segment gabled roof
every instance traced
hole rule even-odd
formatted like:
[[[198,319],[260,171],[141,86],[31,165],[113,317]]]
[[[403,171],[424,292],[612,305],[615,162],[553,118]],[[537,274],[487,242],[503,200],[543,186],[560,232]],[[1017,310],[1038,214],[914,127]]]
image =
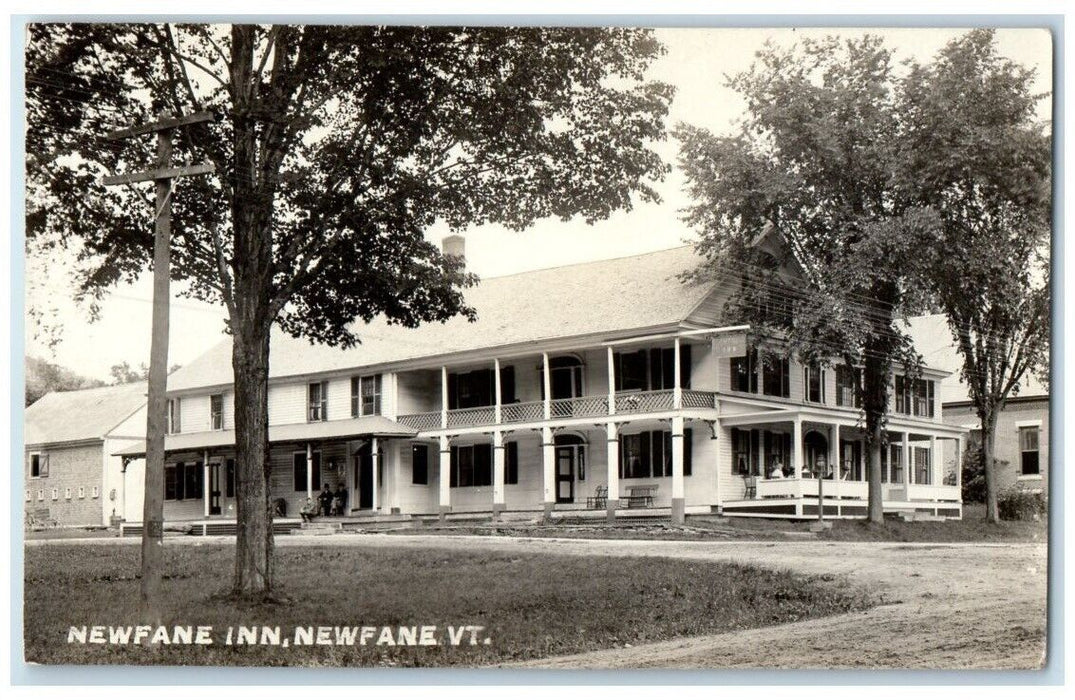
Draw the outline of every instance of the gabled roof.
[[[934,314],[906,319],[906,331],[914,341],[915,348],[923,357],[923,362],[930,367],[942,369],[952,372],[951,376],[942,381],[940,399],[944,403],[968,401],[970,397],[967,389],[960,376],[963,360],[957,349],[945,314]],[[1018,397],[1048,396],[1050,391],[1029,372],[1023,377]]]
[[[129,417],[146,403],[147,386],[144,381],[126,384],[64,392],[48,393],[25,410],[25,442],[27,446],[100,439]]]
[[[269,378],[343,370],[475,350],[556,339],[649,328],[684,322],[714,288],[714,284],[683,284],[677,276],[696,267],[700,261],[690,245],[651,253],[558,267],[481,280],[479,285],[466,291],[466,301],[477,310],[478,319],[473,324],[460,317],[411,329],[387,324],[381,317],[357,329],[361,344],[349,351],[316,344],[272,330]],[[168,379],[169,392],[233,383],[230,336],[199,358],[174,372]]]

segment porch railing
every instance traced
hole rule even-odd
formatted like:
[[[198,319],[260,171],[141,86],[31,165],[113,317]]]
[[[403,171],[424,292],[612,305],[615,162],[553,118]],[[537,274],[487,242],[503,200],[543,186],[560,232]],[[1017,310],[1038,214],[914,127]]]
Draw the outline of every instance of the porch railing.
[[[502,422],[509,423],[530,422],[539,421],[544,418],[544,404],[540,401],[535,402],[528,402],[505,404],[501,406]]]
[[[553,418],[572,417],[595,417],[608,415],[608,401],[607,396],[589,396],[564,399],[558,399],[550,401],[550,413]]]
[[[615,414],[639,414],[671,411],[674,407],[674,393],[671,389],[641,392],[620,392],[615,395]],[[609,415],[609,400],[607,394],[550,400],[550,413],[552,419],[604,417]],[[447,411],[447,428],[496,425],[495,406],[474,407]],[[544,401],[532,401],[501,404],[501,423],[517,423],[538,422],[545,419]],[[420,431],[435,430],[442,428],[442,414],[438,411],[398,416],[397,422]],[[715,392],[684,390],[682,394],[682,409],[715,409]]]
[[[413,429],[420,431],[437,429],[441,427],[441,416],[440,412],[429,412],[423,413],[401,415],[397,417],[397,422]]]

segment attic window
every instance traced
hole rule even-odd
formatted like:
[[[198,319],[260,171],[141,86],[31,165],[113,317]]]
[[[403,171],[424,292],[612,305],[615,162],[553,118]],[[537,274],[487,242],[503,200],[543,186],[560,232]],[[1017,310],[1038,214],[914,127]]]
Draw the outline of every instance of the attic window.
[[[44,478],[48,477],[49,469],[49,461],[48,454],[30,453],[30,478]]]

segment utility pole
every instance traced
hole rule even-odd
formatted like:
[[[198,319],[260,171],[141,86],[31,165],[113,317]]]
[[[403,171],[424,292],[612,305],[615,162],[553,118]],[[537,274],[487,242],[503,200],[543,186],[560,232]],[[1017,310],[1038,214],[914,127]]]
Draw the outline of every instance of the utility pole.
[[[152,133],[157,134],[157,163],[155,169],[131,174],[109,176],[102,179],[103,185],[121,185],[153,180],[156,188],[155,232],[153,262],[153,303],[148,391],[145,485],[141,555],[140,609],[144,622],[159,621],[159,594],[163,553],[163,517],[165,438],[167,418],[166,381],[168,364],[171,199],[174,178],[214,172],[212,163],[187,166],[173,167],[171,163],[173,130],[180,127],[216,119],[214,113],[205,111],[178,117],[163,113],[158,121],[115,131],[105,135],[108,140],[119,140]]]

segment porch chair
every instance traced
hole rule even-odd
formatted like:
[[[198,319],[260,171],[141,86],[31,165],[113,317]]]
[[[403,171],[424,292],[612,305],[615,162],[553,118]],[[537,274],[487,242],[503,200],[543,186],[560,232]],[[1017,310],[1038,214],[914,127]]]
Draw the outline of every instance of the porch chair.
[[[750,499],[756,498],[757,492],[757,477],[752,475],[744,476],[745,493],[744,497]]]
[[[601,509],[607,507],[607,496],[608,490],[607,486],[597,486],[595,489],[595,495],[587,498],[587,508],[592,509]]]

